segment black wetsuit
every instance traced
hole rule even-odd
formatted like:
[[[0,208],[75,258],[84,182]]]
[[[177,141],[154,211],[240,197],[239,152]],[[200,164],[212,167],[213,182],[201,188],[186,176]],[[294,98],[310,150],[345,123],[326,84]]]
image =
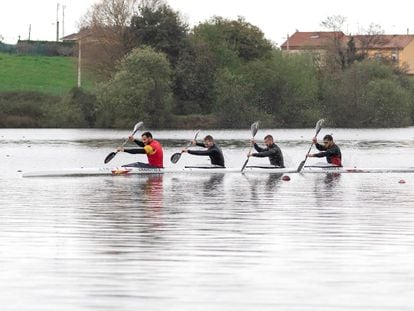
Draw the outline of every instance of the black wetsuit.
[[[124,149],[124,152],[132,154],[146,154],[146,153],[144,149],[140,149],[134,148],[136,149]],[[145,147],[145,145],[142,141],[138,140],[135,139],[134,142],[140,147]]]
[[[283,155],[280,148],[275,144],[274,143],[269,147],[263,148],[259,147],[255,142],[254,147],[257,152],[258,153],[252,153],[251,155],[255,157],[269,157],[269,160],[272,165],[281,167],[282,169],[284,166],[284,162]]]
[[[319,158],[322,157],[326,157],[328,163],[333,164],[338,166],[342,166],[341,159],[341,152],[339,147],[335,144],[334,144],[329,148],[325,147],[325,146],[318,143],[315,144],[315,145],[317,149],[322,152],[320,152],[315,154],[314,156]]]
[[[221,167],[225,167],[224,158],[223,154],[220,148],[215,144],[206,150],[189,150],[187,151],[189,154],[205,156],[209,156],[211,161],[211,164],[221,166]],[[196,143],[197,146],[200,146],[206,148],[205,144],[203,143]]]

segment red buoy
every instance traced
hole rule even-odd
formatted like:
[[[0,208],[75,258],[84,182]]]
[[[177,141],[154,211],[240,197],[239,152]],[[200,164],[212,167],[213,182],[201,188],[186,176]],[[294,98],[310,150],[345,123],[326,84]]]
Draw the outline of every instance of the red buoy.
[[[398,183],[403,184],[407,182],[403,179],[402,179],[398,181],[400,182]]]
[[[290,177],[288,175],[284,175],[283,177],[282,175],[282,180],[286,181],[290,181]]]

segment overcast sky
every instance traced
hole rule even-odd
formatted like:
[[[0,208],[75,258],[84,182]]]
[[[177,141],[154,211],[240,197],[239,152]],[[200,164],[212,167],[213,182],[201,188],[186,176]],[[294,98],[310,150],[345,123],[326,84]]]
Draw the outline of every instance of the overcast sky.
[[[350,0],[346,1],[326,0],[289,0],[285,1],[269,0],[167,0],[166,2],[174,9],[180,12],[186,21],[192,26],[206,20],[215,15],[233,19],[242,16],[250,23],[260,28],[265,34],[266,38],[280,46],[286,38],[287,34],[291,35],[295,30],[304,31],[324,30],[320,25],[328,16],[341,15],[347,18],[347,23],[343,30],[349,33],[363,32],[371,23],[378,24],[388,34],[406,34],[407,30],[414,35],[414,20],[412,12],[413,5],[407,0],[382,1],[374,0]],[[0,35],[4,37],[4,42],[13,44],[17,42],[18,38],[28,39],[29,33],[29,25],[31,25],[31,40],[55,40],[56,36],[57,3],[59,3],[59,9],[60,35],[62,35],[63,13],[62,8],[65,4],[65,13],[64,34],[68,35],[77,31],[80,19],[94,3],[100,0],[0,0]]]

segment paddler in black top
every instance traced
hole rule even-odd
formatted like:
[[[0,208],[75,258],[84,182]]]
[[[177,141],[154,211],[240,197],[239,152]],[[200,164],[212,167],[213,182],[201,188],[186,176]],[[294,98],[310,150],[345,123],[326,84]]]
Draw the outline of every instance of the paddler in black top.
[[[284,161],[282,152],[280,148],[275,143],[272,135],[266,135],[264,138],[264,142],[267,148],[263,148],[259,147],[254,139],[250,140],[253,145],[253,146],[257,152],[255,153],[250,152],[247,156],[260,157],[269,157],[269,160],[271,164],[272,165],[284,168]]]
[[[186,152],[190,154],[204,156],[209,156],[211,161],[211,164],[223,167],[225,167],[224,158],[222,151],[215,143],[214,138],[210,135],[208,135],[204,137],[204,143],[199,143],[194,140],[192,141],[192,145],[195,145],[207,148],[206,150],[191,150],[186,148],[182,150],[182,152]]]
[[[323,145],[318,143],[317,144],[317,139],[315,136],[312,140],[316,147],[321,152],[312,154],[308,153],[307,157],[316,157],[320,158],[322,157],[326,157],[328,163],[332,164],[336,166],[342,166],[341,159],[341,152],[339,147],[334,143],[333,138],[330,134],[324,136],[323,141]]]

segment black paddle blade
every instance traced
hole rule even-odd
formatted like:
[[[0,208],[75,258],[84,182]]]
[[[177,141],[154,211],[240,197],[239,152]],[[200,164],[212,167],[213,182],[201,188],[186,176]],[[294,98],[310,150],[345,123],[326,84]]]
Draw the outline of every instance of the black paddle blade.
[[[117,152],[112,152],[108,154],[104,160],[104,163],[107,164],[109,162],[116,156]]]
[[[176,164],[179,160],[182,154],[181,152],[179,153],[175,153],[171,156],[170,161],[174,164]]]

